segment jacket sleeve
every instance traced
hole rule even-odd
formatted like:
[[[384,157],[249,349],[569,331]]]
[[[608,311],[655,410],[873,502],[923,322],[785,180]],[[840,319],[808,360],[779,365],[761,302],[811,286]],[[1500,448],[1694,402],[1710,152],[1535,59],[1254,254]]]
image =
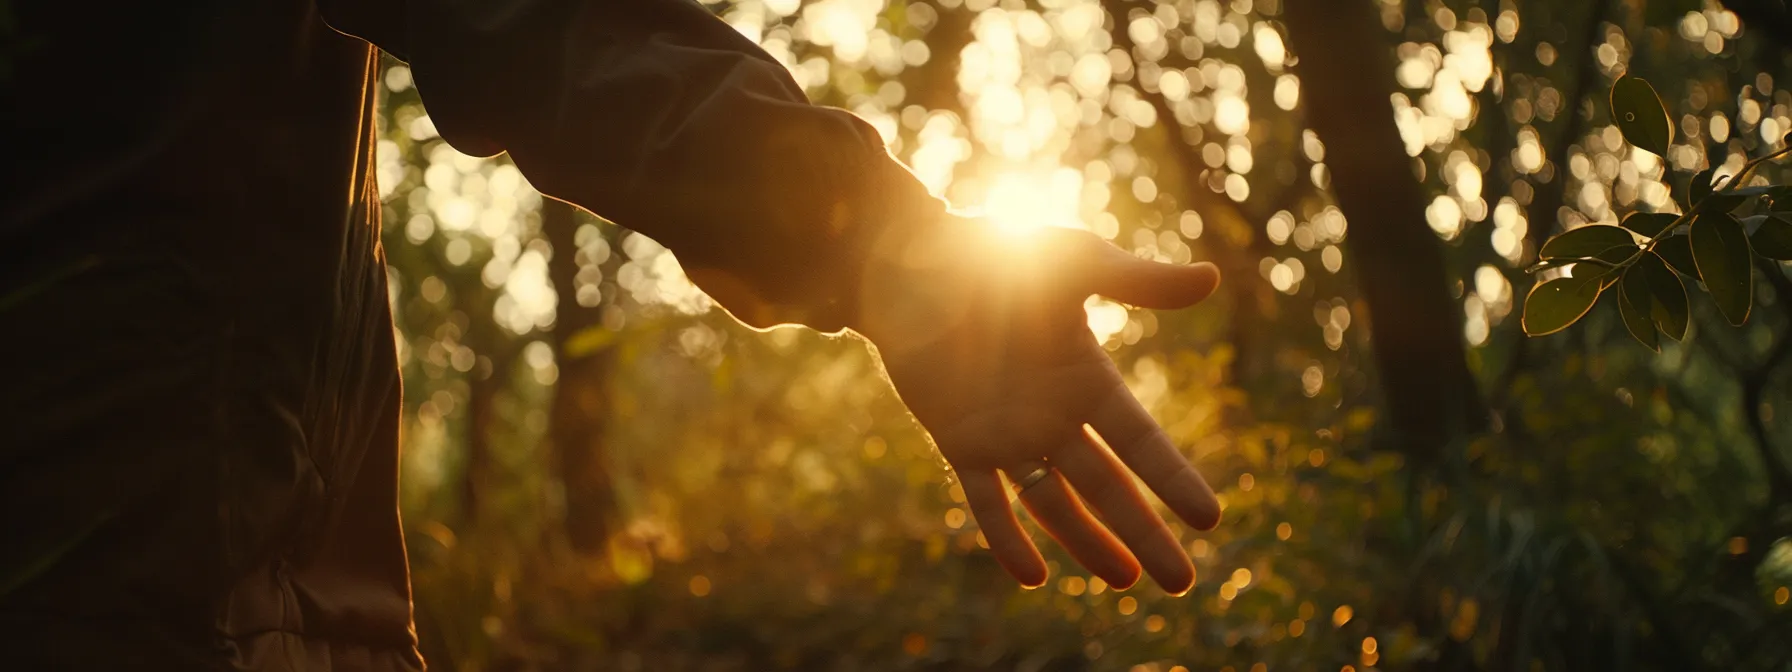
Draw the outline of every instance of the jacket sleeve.
[[[443,139],[462,152],[486,156],[505,150],[537,189],[653,238],[673,251],[694,281],[744,323],[758,327],[797,322],[828,332],[852,325],[858,300],[858,273],[871,249],[893,227],[922,225],[938,218],[945,207],[887,152],[876,129],[849,112],[812,105],[782,65],[693,0],[417,0],[339,10],[326,0],[320,4],[331,23],[409,61],[416,84]]]

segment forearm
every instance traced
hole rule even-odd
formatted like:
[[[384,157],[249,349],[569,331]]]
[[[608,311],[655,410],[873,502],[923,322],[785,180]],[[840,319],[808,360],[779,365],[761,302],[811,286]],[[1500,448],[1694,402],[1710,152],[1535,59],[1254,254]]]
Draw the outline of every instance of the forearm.
[[[540,0],[511,2],[426,0],[404,8],[404,29],[391,48],[410,60],[420,92],[445,140],[462,151],[485,155],[505,150],[539,190],[653,237],[676,253],[695,281],[744,321],[757,327],[795,321],[828,331],[850,325],[858,297],[857,274],[875,241],[888,227],[932,220],[944,207],[887,154],[875,129],[848,112],[812,105],[781,64],[695,3],[684,0]]]

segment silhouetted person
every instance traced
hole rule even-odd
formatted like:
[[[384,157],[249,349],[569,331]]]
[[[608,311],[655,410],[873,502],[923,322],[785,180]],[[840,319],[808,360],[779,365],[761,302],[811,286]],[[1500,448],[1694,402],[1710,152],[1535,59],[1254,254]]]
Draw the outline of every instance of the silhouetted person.
[[[419,669],[396,495],[400,397],[373,170],[377,47],[410,62],[417,87],[445,141],[466,154],[507,153],[538,189],[651,236],[674,251],[693,279],[736,317],[757,328],[786,323],[861,333],[876,345],[894,385],[952,463],[996,559],[1026,585],[1043,583],[1047,568],[1015,519],[1002,471],[1038,521],[1095,574],[1124,587],[1145,571],[1174,593],[1193,583],[1192,565],[1125,472],[1131,468],[1188,523],[1207,528],[1219,519],[1215,497],[1132,398],[1084,323],[1082,300],[1093,292],[1149,307],[1181,307],[1207,296],[1219,277],[1210,265],[1179,267],[1141,262],[1084,232],[1054,229],[1029,238],[999,238],[981,223],[952,215],[886,153],[877,132],[849,113],[812,106],[778,62],[690,0],[243,0],[177,3],[14,0],[0,63],[6,169],[0,199],[0,350],[8,364],[0,404],[0,669]]]

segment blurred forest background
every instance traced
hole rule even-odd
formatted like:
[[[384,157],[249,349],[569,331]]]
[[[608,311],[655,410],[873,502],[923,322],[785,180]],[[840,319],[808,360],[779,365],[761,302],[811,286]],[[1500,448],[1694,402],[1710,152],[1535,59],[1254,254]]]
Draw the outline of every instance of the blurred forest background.
[[[1144,257],[1216,261],[1227,273],[1220,295],[1192,311],[1154,313],[1091,299],[1088,315],[1135,391],[1218,490],[1226,511],[1217,531],[1182,535],[1200,573],[1195,591],[1175,599],[1148,585],[1115,592],[1056,554],[1047,587],[1023,592],[988,557],[950,476],[858,342],[791,328],[760,334],[737,326],[686,280],[672,256],[652,240],[543,199],[506,159],[461,156],[439,139],[402,63],[386,63],[378,160],[405,389],[403,502],[423,648],[437,669],[766,670],[1368,670],[1792,670],[1792,268],[1761,262],[1754,320],[1734,329],[1697,293],[1689,337],[1654,354],[1629,338],[1610,299],[1566,333],[1526,339],[1517,320],[1539,243],[1555,232],[1640,211],[1676,211],[1673,196],[1706,165],[1723,174],[1782,147],[1792,116],[1792,12],[1774,0],[708,0],[712,9],[787,65],[815,101],[860,113],[937,194],[1007,225],[1085,227]],[[1611,121],[1606,93],[1625,72],[1651,80],[1673,116],[1678,138],[1664,159],[1628,147]],[[1786,180],[1777,165],[1756,179]]]

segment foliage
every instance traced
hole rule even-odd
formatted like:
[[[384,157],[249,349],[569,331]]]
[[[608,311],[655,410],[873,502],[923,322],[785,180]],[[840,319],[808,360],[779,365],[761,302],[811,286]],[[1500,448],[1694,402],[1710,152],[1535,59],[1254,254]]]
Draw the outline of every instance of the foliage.
[[[548,206],[504,158],[479,159],[454,153],[436,134],[406,69],[386,62],[378,153],[406,401],[402,493],[421,639],[434,667],[446,669],[1782,669],[1792,655],[1792,284],[1777,259],[1789,239],[1772,185],[1788,182],[1772,161],[1792,125],[1784,48],[1710,1],[1557,3],[1553,0],[1370,2],[1384,29],[1364,34],[1397,58],[1392,110],[1316,110],[1302,93],[1301,61],[1321,56],[1288,51],[1282,6],[1297,0],[740,0],[707,4],[787,66],[813,99],[861,113],[937,193],[1002,221],[1086,227],[1136,254],[1175,262],[1208,258],[1223,266],[1222,293],[1200,309],[1157,314],[1094,299],[1089,316],[1133,389],[1226,502],[1221,527],[1181,535],[1196,560],[1198,584],[1176,599],[1144,586],[1120,594],[1050,555],[1054,577],[1044,590],[1018,591],[981,549],[962,498],[863,346],[794,329],[761,334],[738,327],[691,288],[664,248],[607,222],[582,216],[560,230]],[[1488,401],[1493,427],[1420,459],[1378,441],[1376,334],[1402,327],[1378,321],[1358,283],[1350,247],[1377,244],[1340,210],[1330,188],[1345,159],[1308,129],[1307,118],[1393,114],[1410,164],[1378,179],[1416,179],[1430,199],[1422,226],[1442,244],[1463,347]],[[1754,254],[1748,323],[1729,323],[1717,301],[1689,300],[1709,263],[1729,264],[1735,229],[1713,229],[1719,263],[1697,247],[1698,206],[1734,216]],[[1601,102],[1615,85],[1645,73],[1670,116],[1664,154]],[[1577,329],[1530,339],[1520,304],[1528,267],[1570,307]],[[1616,346],[1634,331],[1655,335],[1660,354]],[[611,521],[592,548],[581,520]]]
[[[1619,226],[1590,225],[1554,235],[1540,249],[1538,271],[1567,265],[1579,273],[1538,283],[1527,297],[1522,320],[1526,333],[1535,336],[1559,332],[1582,318],[1607,289],[1615,288],[1624,325],[1633,336],[1651,350],[1659,351],[1658,331],[1678,341],[1684,338],[1689,316],[1685,286],[1676,271],[1702,284],[1722,314],[1734,326],[1745,324],[1754,303],[1754,255],[1769,260],[1792,260],[1792,186],[1759,184],[1738,189],[1761,164],[1792,153],[1792,135],[1787,136],[1786,149],[1748,161],[1735,175],[1717,175],[1713,167],[1693,175],[1682,214],[1632,212]],[[1612,114],[1624,138],[1638,149],[1663,157],[1674,136],[1669,116],[1652,86],[1640,78],[1626,77],[1613,84],[1610,101]],[[1732,213],[1748,204],[1763,212],[1738,219]]]

